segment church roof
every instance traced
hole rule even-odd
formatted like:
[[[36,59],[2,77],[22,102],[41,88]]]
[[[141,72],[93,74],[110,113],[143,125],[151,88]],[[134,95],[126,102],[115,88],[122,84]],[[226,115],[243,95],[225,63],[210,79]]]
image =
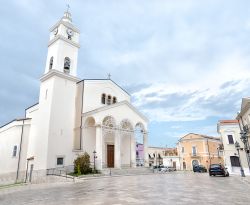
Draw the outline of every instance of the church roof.
[[[0,125],[0,129],[3,128],[8,125],[14,122],[23,121],[32,119],[30,118],[17,118],[19,119],[14,119],[5,124],[1,126]]]
[[[79,83],[83,81],[109,81],[116,85],[118,87],[123,91],[129,95],[130,97],[130,94],[123,88],[115,82],[113,80],[109,79],[83,79],[80,81],[76,83]]]

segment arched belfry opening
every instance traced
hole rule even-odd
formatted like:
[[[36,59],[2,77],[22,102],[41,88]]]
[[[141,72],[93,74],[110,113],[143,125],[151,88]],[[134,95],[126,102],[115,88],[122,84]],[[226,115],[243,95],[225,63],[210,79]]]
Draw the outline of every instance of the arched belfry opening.
[[[53,62],[54,60],[53,55],[50,59],[49,65],[49,69],[50,71],[53,67]]]
[[[106,102],[106,94],[103,93],[101,99],[102,104],[105,104]]]
[[[65,57],[64,62],[64,73],[69,74],[70,72],[71,61],[69,57]]]

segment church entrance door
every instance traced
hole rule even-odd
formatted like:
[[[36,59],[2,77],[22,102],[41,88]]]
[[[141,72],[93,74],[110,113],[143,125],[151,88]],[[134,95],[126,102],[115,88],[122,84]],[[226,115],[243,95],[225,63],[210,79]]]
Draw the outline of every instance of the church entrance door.
[[[114,145],[107,145],[107,167],[110,168],[114,168]]]

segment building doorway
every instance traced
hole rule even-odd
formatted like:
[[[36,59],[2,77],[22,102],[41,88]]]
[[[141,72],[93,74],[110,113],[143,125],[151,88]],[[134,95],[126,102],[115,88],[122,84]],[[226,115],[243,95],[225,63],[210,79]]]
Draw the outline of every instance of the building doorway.
[[[173,161],[173,168],[177,169],[176,168],[176,163],[177,162]]]
[[[183,162],[183,170],[186,170],[186,162]]]
[[[110,168],[114,168],[114,145],[107,145],[107,167]]]

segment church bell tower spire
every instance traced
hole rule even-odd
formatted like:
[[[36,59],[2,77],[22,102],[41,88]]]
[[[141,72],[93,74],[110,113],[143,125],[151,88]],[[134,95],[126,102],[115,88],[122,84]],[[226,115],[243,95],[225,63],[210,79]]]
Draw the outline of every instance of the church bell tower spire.
[[[71,14],[69,11],[69,5],[67,5],[67,9],[64,13],[63,17],[50,29],[50,37],[48,45],[48,52],[45,70],[45,74],[52,70],[56,70],[65,74],[70,75],[76,77],[77,75],[77,65],[78,51],[80,47],[79,42],[80,31],[73,25],[72,20]]]

